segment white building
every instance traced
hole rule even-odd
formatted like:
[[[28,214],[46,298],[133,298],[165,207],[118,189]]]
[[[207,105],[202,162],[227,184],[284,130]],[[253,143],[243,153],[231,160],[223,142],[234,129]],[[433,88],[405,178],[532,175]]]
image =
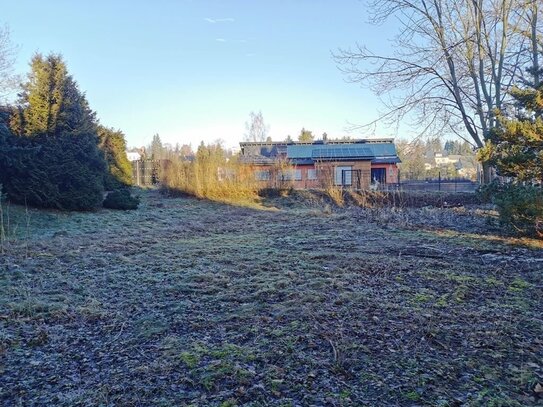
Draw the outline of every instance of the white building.
[[[127,157],[129,161],[137,161],[141,160],[141,154],[137,152],[126,152]]]

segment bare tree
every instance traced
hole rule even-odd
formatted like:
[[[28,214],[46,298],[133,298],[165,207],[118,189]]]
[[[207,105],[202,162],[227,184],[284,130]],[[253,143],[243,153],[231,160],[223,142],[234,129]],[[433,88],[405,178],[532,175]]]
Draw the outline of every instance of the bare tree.
[[[394,52],[389,55],[377,55],[362,45],[357,45],[355,49],[341,50],[334,56],[341,70],[346,73],[351,81],[366,85],[381,97],[386,110],[374,122],[359,127],[374,126],[379,120],[389,124],[409,119],[422,135],[432,135],[452,132],[478,148],[482,147],[496,123],[496,110],[505,109],[509,99],[508,91],[523,75],[525,68],[533,63],[534,54],[530,50],[529,40],[533,35],[526,32],[532,28],[537,32],[537,0],[376,0],[369,5],[372,11],[371,21],[378,24],[391,17],[396,17],[400,25],[400,30],[393,42]]]
[[[257,113],[253,112],[250,112],[250,117],[249,121],[245,123],[246,130],[245,137],[245,141],[262,142],[266,141],[268,130],[269,132],[269,126],[266,125],[263,118],[262,112],[260,111]]]
[[[5,98],[9,95],[10,91],[14,89],[16,85],[16,78],[13,72],[13,67],[15,60],[16,49],[12,44],[10,40],[9,29],[5,26],[0,28],[0,104],[5,103]]]
[[[527,5],[528,11],[525,16],[525,28],[524,34],[529,40],[529,44],[531,55],[531,65],[528,70],[528,73],[533,76],[532,86],[536,88],[540,85],[542,72],[539,61],[539,57],[543,52],[543,35],[540,20],[540,4],[541,0],[528,0]]]

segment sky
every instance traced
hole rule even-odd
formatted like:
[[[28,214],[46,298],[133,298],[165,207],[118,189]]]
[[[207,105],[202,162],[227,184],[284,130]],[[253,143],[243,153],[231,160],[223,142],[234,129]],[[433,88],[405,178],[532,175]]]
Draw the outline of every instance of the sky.
[[[158,133],[163,142],[197,145],[201,140],[207,143],[222,139],[226,147],[233,147],[243,140],[250,111],[261,111],[273,140],[283,140],[289,135],[296,139],[303,126],[319,138],[324,131],[331,137],[395,136],[394,129],[378,128],[376,134],[348,133],[349,124],[365,124],[378,116],[379,98],[357,84],[348,82],[332,58],[332,52],[361,43],[381,52],[388,46],[387,36],[392,35],[390,27],[369,25],[365,3],[358,0],[214,0],[157,0],[153,1],[103,0],[84,1],[62,0],[28,0],[2,1],[0,23],[9,26],[12,42],[18,47],[16,73],[27,74],[28,64],[34,52],[62,54],[72,75],[86,95],[92,109],[96,111],[101,124],[124,131],[129,147],[149,144],[154,134]]]

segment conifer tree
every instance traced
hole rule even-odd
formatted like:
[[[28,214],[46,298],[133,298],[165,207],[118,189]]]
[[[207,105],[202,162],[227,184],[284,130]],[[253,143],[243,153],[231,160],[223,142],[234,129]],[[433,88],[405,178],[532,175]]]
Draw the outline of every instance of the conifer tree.
[[[535,80],[523,89],[517,87],[510,92],[516,101],[516,113],[514,118],[508,118],[501,113],[498,117],[499,126],[493,131],[484,148],[480,153],[480,157],[487,160],[494,165],[500,175],[513,178],[513,182],[495,186],[490,189],[493,201],[496,205],[500,216],[500,221],[514,232],[543,238],[543,190],[537,186],[543,184],[543,85],[538,79],[543,72],[539,69],[532,69],[530,72]]]
[[[104,182],[106,190],[112,190],[117,189],[123,186],[127,186],[132,184],[132,166],[126,155],[126,143],[124,135],[120,130],[116,130],[99,125],[98,127],[99,147],[104,154],[108,169]]]
[[[493,132],[485,147],[480,153],[480,158],[486,159],[496,167],[499,175],[512,177],[521,182],[543,182],[543,84],[537,84],[524,89],[514,88],[511,92],[517,103],[517,112],[514,118],[507,118],[504,114],[499,115],[499,125]]]
[[[98,148],[97,128],[95,114],[90,108],[84,94],[79,89],[77,84],[69,74],[61,56],[52,54],[46,57],[36,53],[31,62],[31,70],[27,82],[22,85],[18,106],[14,110],[10,123],[14,135],[11,143],[17,147],[30,149],[35,153],[23,155],[9,166],[4,186],[11,200],[41,207],[51,207],[66,210],[88,210],[99,206],[103,200],[103,189],[105,166],[103,155]]]
[[[161,139],[158,133],[154,135],[150,146],[149,149],[151,153],[151,159],[155,160],[159,160],[164,158],[164,147],[162,143]]]

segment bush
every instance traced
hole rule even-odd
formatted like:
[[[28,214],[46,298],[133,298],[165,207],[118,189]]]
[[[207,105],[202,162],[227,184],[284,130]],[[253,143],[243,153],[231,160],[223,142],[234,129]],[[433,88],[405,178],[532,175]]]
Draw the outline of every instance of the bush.
[[[495,195],[499,194],[503,190],[504,184],[498,181],[499,180],[495,180],[490,183],[482,185],[477,188],[476,194],[482,203],[492,203]]]
[[[534,186],[513,184],[504,184],[494,183],[487,187],[481,193],[491,197],[492,201],[497,207],[502,225],[520,235],[543,238],[543,189]]]
[[[129,189],[120,189],[109,193],[103,203],[103,207],[111,209],[130,210],[137,209],[140,202],[139,197],[131,195]]]
[[[0,152],[0,179],[10,200],[17,203],[38,207],[74,211],[92,210],[100,206],[103,200],[103,182],[105,170],[105,163],[100,152],[96,146],[96,137],[92,134],[81,134],[76,137],[68,135],[60,135],[56,137],[49,137],[45,135],[30,137],[11,136],[7,143],[11,150],[7,155]]]

